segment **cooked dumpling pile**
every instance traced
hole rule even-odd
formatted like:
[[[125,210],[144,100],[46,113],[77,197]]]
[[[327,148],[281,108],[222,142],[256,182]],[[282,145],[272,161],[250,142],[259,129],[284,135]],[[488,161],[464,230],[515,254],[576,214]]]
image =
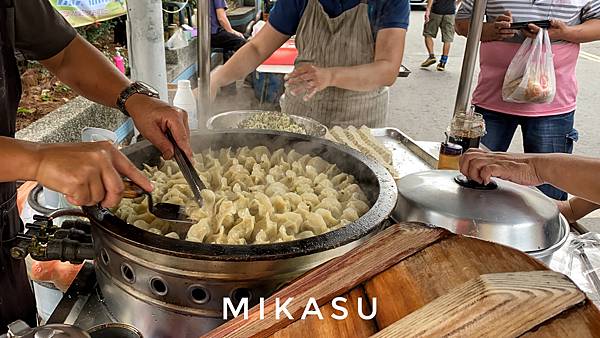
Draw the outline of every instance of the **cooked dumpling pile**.
[[[271,153],[264,145],[253,148],[244,147],[234,150],[230,148],[217,151],[210,150],[194,156],[196,169],[207,188],[201,192],[204,204],[201,208],[193,201],[193,196],[175,161],[163,161],[160,167],[146,167],[144,171],[154,184],[153,198],[155,202],[164,202],[185,205],[187,214],[195,221],[183,239],[174,224],[156,218],[148,212],[146,199],[129,200],[124,199],[116,211],[117,215],[131,224],[154,233],[196,242],[226,244],[260,244],[289,241],[318,235],[338,228],[355,221],[370,209],[366,197],[352,175],[341,172],[338,168],[319,157],[301,154],[293,150],[286,152],[283,148]]]

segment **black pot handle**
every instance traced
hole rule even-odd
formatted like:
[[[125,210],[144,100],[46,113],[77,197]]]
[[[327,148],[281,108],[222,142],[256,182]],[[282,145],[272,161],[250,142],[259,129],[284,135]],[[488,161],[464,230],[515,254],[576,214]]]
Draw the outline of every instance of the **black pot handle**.
[[[467,188],[479,190],[494,190],[498,188],[498,184],[493,181],[490,181],[490,183],[486,185],[477,182],[473,180],[468,179],[465,175],[459,175],[454,178],[455,182],[461,186],[465,188]]]

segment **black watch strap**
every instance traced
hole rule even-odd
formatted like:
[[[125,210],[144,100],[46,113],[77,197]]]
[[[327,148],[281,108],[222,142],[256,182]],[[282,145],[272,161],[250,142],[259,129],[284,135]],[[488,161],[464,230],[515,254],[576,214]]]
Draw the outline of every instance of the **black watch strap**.
[[[130,117],[130,115],[125,106],[126,102],[132,95],[136,94],[140,94],[155,98],[159,98],[159,93],[153,88],[147,84],[141,81],[137,81],[132,83],[126,88],[121,92],[116,102],[117,106],[121,112]]]

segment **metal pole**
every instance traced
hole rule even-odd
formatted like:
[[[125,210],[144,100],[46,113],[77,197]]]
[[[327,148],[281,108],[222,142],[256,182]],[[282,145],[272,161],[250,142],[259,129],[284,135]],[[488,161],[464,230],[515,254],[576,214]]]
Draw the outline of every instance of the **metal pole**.
[[[457,94],[454,114],[461,112],[466,112],[469,108],[471,89],[475,65],[477,58],[479,45],[481,37],[484,16],[487,3],[487,0],[475,0],[474,3],[466,45],[461,73]]]
[[[197,40],[198,44],[198,89],[197,112],[199,128],[203,129],[210,114],[210,52],[210,17],[208,0],[197,0],[197,10],[198,36]]]
[[[162,6],[161,0],[127,0],[129,37],[128,40],[132,74],[132,79],[142,81],[147,83],[159,91],[161,100],[168,101],[167,77],[166,70]]]

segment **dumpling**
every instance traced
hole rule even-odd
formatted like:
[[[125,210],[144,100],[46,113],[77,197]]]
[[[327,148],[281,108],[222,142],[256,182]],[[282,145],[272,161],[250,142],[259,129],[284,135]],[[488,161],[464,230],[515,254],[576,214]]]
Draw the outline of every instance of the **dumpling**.
[[[316,208],[321,202],[316,194],[307,192],[300,195],[303,201],[304,202],[312,208]]]
[[[158,229],[154,228],[150,228],[146,230],[148,231],[155,234],[160,235],[164,234]]]
[[[254,216],[250,215],[249,209],[245,209],[237,213],[238,214],[240,221],[231,228],[227,234],[227,238],[228,244],[246,244],[248,240],[250,240],[254,227]]]
[[[303,218],[300,214],[292,212],[287,212],[282,214],[273,214],[272,219],[278,224],[280,228],[285,228],[287,234],[296,234],[299,232],[303,222]]]
[[[253,237],[255,238],[254,243],[268,243],[272,241],[277,237],[278,225],[276,222],[272,221],[269,213],[267,213],[264,218],[256,222],[253,232]]]
[[[314,214],[317,214],[322,217],[326,224],[329,228],[333,227],[339,223],[337,219],[333,217],[332,213],[328,210],[324,209],[317,209]]]
[[[207,236],[207,235],[211,233],[211,228],[208,219],[202,219],[197,223],[191,226],[187,234],[186,240],[190,241],[199,242],[204,242]]]
[[[309,213],[305,215],[305,219],[302,225],[302,231],[311,231],[317,235],[327,232],[328,228],[326,223],[322,216],[316,213]]]
[[[270,198],[271,202],[271,203],[276,213],[283,213],[291,211],[290,201],[286,200],[282,195],[277,195]]]
[[[144,230],[148,230],[151,228],[149,224],[145,221],[140,219],[133,222],[133,225],[139,228]]]
[[[275,195],[282,195],[288,192],[288,187],[287,187],[283,184],[279,182],[275,182],[271,184],[265,189],[265,191],[266,195],[271,196],[271,197]]]
[[[358,214],[362,215],[366,213],[369,209],[369,206],[364,202],[360,200],[351,200],[353,201],[349,201],[347,205],[347,208],[351,208],[357,211]]]
[[[236,149],[226,148],[214,150],[210,149],[194,155],[195,161],[194,166],[207,188],[201,191],[203,206],[198,206],[177,164],[172,160],[162,160],[158,167],[145,166],[144,171],[156,187],[152,193],[154,200],[179,204],[185,207],[186,215],[195,222],[184,235],[176,225],[157,218],[148,212],[147,200],[143,198],[124,200],[113,212],[136,227],[173,238],[206,243],[229,244],[264,244],[306,238],[327,232],[354,221],[368,210],[366,195],[354,181],[354,177],[341,172],[336,165],[309,154],[301,154],[294,150],[279,149],[273,152],[263,145],[252,148],[244,147]]]
[[[180,239],[179,235],[175,232],[171,232],[167,234],[166,233],[165,237],[173,238],[174,239],[178,239],[178,240]]]
[[[357,210],[353,208],[346,208],[342,213],[341,220],[345,220],[351,222],[355,222],[359,217]]]

